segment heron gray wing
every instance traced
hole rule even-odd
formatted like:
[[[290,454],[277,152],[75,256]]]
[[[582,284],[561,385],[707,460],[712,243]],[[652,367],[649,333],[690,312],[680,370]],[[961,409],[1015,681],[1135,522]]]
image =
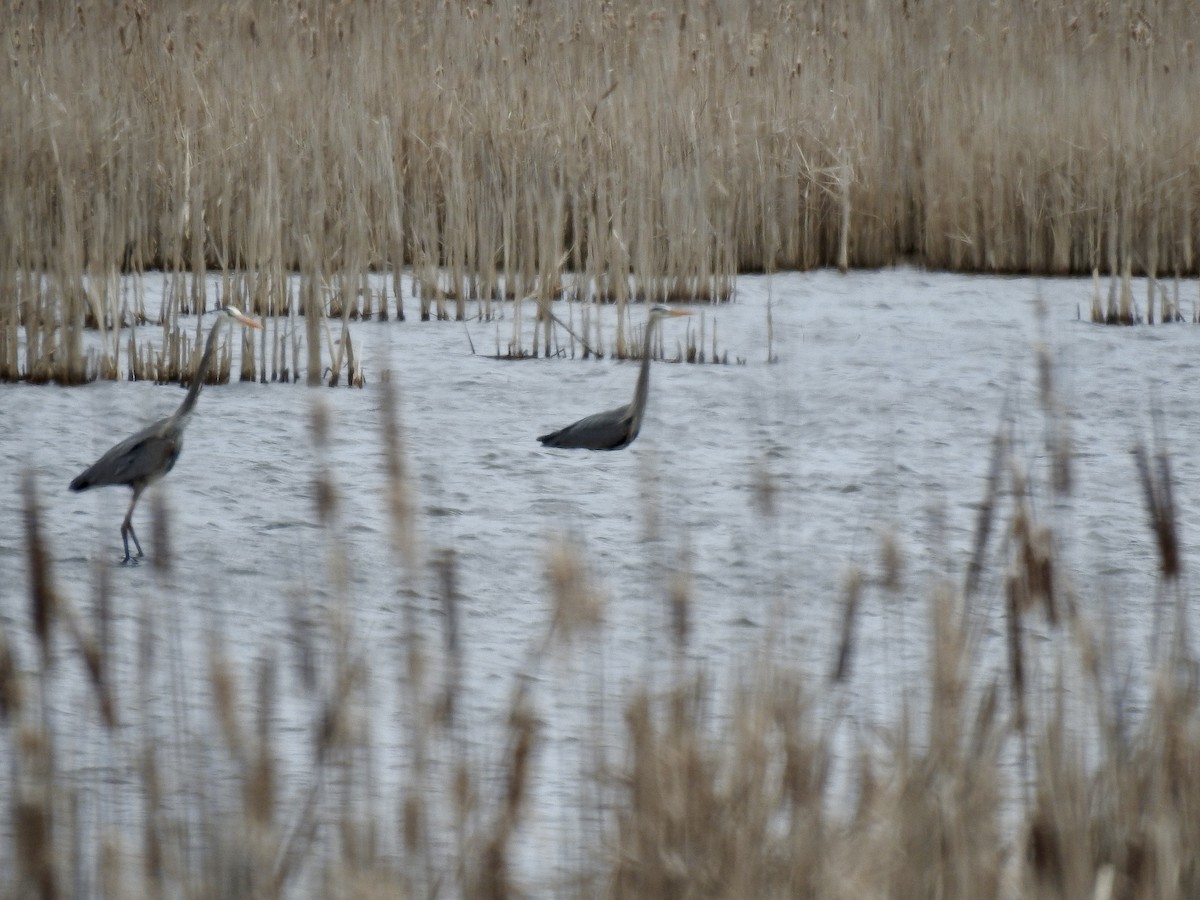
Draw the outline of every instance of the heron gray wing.
[[[571,449],[614,450],[624,447],[637,436],[631,429],[630,408],[627,404],[617,408],[588,416],[558,431],[537,438],[544,446]]]
[[[182,431],[176,426],[174,417],[168,417],[157,422],[114,446],[96,462],[71,482],[70,489],[78,491],[94,486],[147,484],[166,474],[173,466],[182,448]]]

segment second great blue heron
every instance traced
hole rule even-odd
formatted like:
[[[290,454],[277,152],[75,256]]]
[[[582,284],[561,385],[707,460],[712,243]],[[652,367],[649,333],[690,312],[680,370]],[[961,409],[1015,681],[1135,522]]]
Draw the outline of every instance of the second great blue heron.
[[[245,315],[235,307],[225,306],[219,310],[220,316],[211,328],[202,357],[193,376],[185,398],[175,412],[116,445],[70,483],[71,491],[82,491],[94,487],[113,485],[126,485],[132,489],[133,495],[121,528],[125,552],[123,564],[131,563],[128,537],[132,536],[139,558],[144,555],[132,524],[133,512],[143,491],[170,471],[181,453],[183,434],[214,357],[217,344],[216,337],[222,321],[235,321],[252,328],[262,328],[261,324]]]
[[[660,304],[651,308],[646,325],[642,359],[633,399],[629,404],[586,417],[558,431],[537,438],[544,446],[570,449],[615,450],[628,446],[638,436],[649,389],[649,372],[652,353],[652,339],[655,328],[662,318],[691,315],[689,311],[677,310]]]

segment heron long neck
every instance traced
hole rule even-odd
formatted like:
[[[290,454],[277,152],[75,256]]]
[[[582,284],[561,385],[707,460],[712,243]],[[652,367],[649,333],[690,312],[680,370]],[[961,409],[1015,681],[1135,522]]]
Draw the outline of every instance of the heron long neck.
[[[186,395],[175,415],[175,419],[185,419],[191,414],[199,393],[205,382],[215,354],[217,345],[217,335],[224,317],[217,319],[210,331],[207,339],[204,352],[196,369]]]
[[[633,400],[630,407],[630,415],[635,428],[639,425],[647,401],[649,386],[649,376],[652,353],[653,332],[659,320],[658,316],[652,316],[647,322],[645,332],[642,359]]]

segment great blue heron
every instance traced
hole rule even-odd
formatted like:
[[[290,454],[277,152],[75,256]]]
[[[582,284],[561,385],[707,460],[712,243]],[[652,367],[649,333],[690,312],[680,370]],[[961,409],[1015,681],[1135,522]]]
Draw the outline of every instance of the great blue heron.
[[[183,433],[191,415],[199,393],[205,381],[217,347],[217,334],[223,321],[235,321],[252,328],[262,328],[261,324],[245,315],[237,307],[225,306],[218,311],[220,315],[210,330],[203,354],[184,399],[175,412],[116,445],[70,483],[70,489],[77,492],[96,487],[111,485],[127,485],[132,489],[133,495],[121,527],[125,553],[123,564],[131,563],[128,537],[132,536],[138,558],[144,555],[132,524],[134,510],[143,491],[170,471],[181,453]]]
[[[546,447],[599,450],[617,450],[629,445],[638,436],[649,389],[649,373],[652,351],[652,339],[656,327],[663,318],[692,315],[687,311],[679,310],[660,304],[651,308],[645,328],[643,354],[633,399],[629,404],[586,417],[558,431],[541,436],[537,439]]]

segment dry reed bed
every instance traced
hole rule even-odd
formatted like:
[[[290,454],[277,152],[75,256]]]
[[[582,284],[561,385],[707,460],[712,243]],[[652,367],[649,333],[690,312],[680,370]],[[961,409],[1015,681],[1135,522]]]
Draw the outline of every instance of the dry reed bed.
[[[399,272],[411,265],[432,304],[526,296],[708,300],[727,297],[737,271],[881,265],[909,258],[931,267],[990,271],[1194,273],[1200,160],[1194,154],[1197,23],[1187,2],[937,3],[879,4],[854,0],[803,7],[718,1],[657,5],[534,2],[313,4],[249,0],[220,9],[189,2],[111,4],[87,0],[65,7],[16,2],[0,25],[6,63],[0,74],[0,233],[0,378],[17,377],[17,322],[54,323],[52,378],[79,381],[79,329],[119,314],[112,278],[118,270],[222,271],[254,314],[270,316],[287,310],[286,273],[302,274],[301,312],[311,312],[319,288],[334,287],[333,316],[349,304],[370,267]],[[212,303],[199,280],[177,299],[183,312]]]
[[[199,677],[180,667],[169,609],[174,586],[168,510],[155,505],[151,560],[164,601],[143,604],[134,640],[115,636],[111,575],[99,566],[86,612],[56,580],[32,476],[24,480],[30,594],[28,633],[0,631],[0,733],[11,791],[0,831],[0,896],[287,896],[866,897],[1194,897],[1200,890],[1200,784],[1194,762],[1200,750],[1200,688],[1195,681],[1169,456],[1139,447],[1133,460],[1160,565],[1157,667],[1135,686],[1147,699],[1141,714],[1128,713],[1129,672],[1117,672],[1103,622],[1063,568],[1063,537],[1038,512],[1074,489],[1070,440],[1050,357],[1043,351],[1037,361],[1049,467],[1045,485],[1026,472],[1004,426],[996,434],[965,581],[939,583],[928,600],[928,681],[878,741],[859,731],[848,796],[833,788],[837,733],[855,719],[845,689],[857,664],[857,623],[870,603],[894,603],[906,593],[902,544],[884,533],[875,570],[851,570],[841,602],[845,613],[835,664],[822,680],[777,662],[749,665],[727,708],[712,709],[708,691],[713,669],[690,660],[691,585],[683,565],[666,584],[670,626],[658,646],[676,661],[663,681],[647,681],[622,698],[625,728],[618,749],[578,787],[590,826],[582,842],[553,857],[569,871],[551,883],[530,883],[519,867],[547,711],[538,706],[537,676],[558,652],[592,641],[604,630],[604,600],[577,545],[553,542],[546,553],[547,631],[533,635],[512,695],[503,741],[486,762],[467,749],[462,677],[471,656],[460,635],[454,552],[423,549],[402,431],[390,385],[382,386],[381,439],[401,614],[398,681],[382,676],[400,694],[399,747],[389,744],[371,681],[386,654],[372,653],[356,615],[337,484],[326,459],[331,423],[320,404],[314,413],[313,495],[325,538],[325,599],[295,596],[288,640],[247,671],[228,658],[215,630]],[[1002,622],[1009,654],[1000,676],[978,666],[981,631]],[[379,775],[385,754],[406,773],[395,793],[385,793]],[[306,725],[285,739],[278,722],[286,704]],[[442,610],[433,632],[422,628],[421,605]],[[773,515],[768,475],[760,491],[765,526]],[[71,669],[85,678],[86,695],[69,693]],[[145,716],[155,703],[170,707],[165,720]]]
[[[380,373],[363,364],[362,332],[351,327],[369,319],[383,320],[417,303],[422,319],[457,319],[465,324],[463,352],[485,352],[486,344],[471,335],[485,329],[495,331],[495,359],[516,360],[540,357],[640,359],[645,309],[630,299],[600,306],[576,301],[525,300],[503,304],[473,301],[450,304],[427,300],[416,277],[402,279],[401,294],[392,296],[392,278],[374,273],[363,278],[351,296],[341,297],[338,286],[326,284],[315,292],[300,275],[286,277],[282,285],[283,311],[266,319],[263,331],[239,333],[221,339],[219,357],[209,373],[209,383],[227,383],[236,364],[238,380],[265,383],[299,381],[316,384],[361,386]],[[193,293],[207,293],[244,308],[249,277],[244,273],[209,274],[204,290],[194,290],[190,272],[113,275],[112,296],[121,298],[118,313],[97,318],[94,333],[81,328],[73,345],[62,346],[67,332],[51,319],[27,319],[16,335],[13,357],[17,362],[8,379],[73,384],[98,379],[148,380],[157,383],[190,383],[212,317],[184,315],[191,307],[182,300]],[[672,347],[662,334],[652,351],[655,358],[692,363],[729,363],[729,349],[721,344],[716,315],[701,307]],[[301,315],[302,305],[318,310],[314,316]]]

